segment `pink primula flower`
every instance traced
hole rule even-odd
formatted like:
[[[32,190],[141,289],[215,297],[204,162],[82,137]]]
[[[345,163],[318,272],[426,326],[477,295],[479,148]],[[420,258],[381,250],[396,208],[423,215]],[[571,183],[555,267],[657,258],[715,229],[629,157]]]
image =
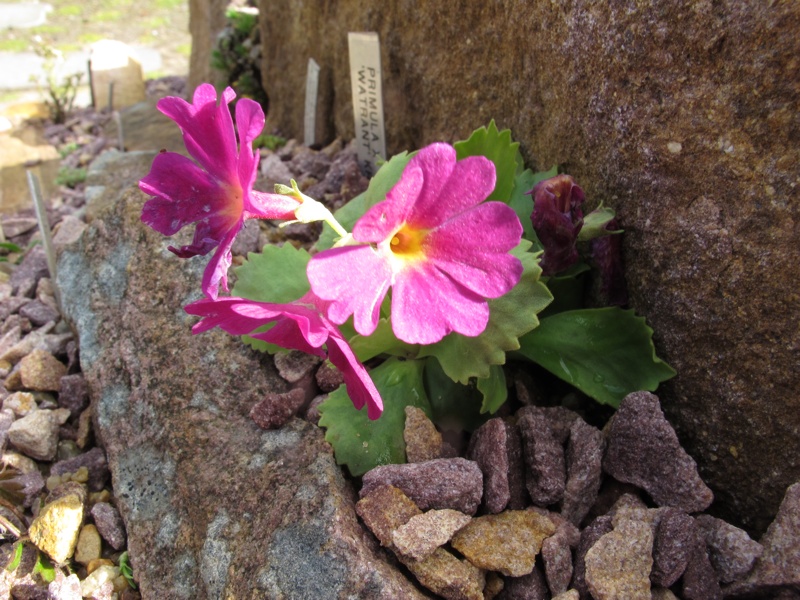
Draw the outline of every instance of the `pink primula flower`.
[[[383,201],[370,208],[354,227],[353,238],[362,244],[335,248],[316,254],[309,263],[307,271],[313,292],[331,302],[327,314],[333,322],[341,324],[352,314],[355,328],[361,335],[369,335],[376,329],[381,303],[392,286],[391,322],[396,336],[407,343],[432,344],[454,331],[467,336],[476,336],[483,332],[490,318],[487,299],[503,296],[518,283],[523,269],[520,261],[508,253],[519,244],[523,229],[513,209],[500,202],[483,202],[495,188],[495,165],[484,157],[476,156],[457,161],[455,149],[447,144],[438,143],[423,148],[409,161],[400,180]]]
[[[310,292],[291,304],[262,303],[235,297],[226,297],[215,300],[205,299],[192,303],[184,308],[188,314],[205,317],[193,327],[193,333],[198,334],[217,326],[233,335],[245,335],[290,349],[294,349],[326,358],[326,353],[321,346],[326,345],[328,359],[342,372],[349,397],[358,410],[367,405],[368,417],[373,420],[379,418],[383,410],[382,399],[371,378],[335,325],[322,315],[327,304]],[[267,323],[276,323],[268,332],[250,333]]]
[[[177,123],[181,130],[187,150],[198,164],[175,152],[162,152],[155,157],[150,173],[139,182],[140,190],[153,197],[144,204],[141,220],[163,235],[172,235],[188,224],[197,223],[192,244],[177,248],[170,246],[169,250],[183,258],[206,254],[216,247],[216,252],[206,268],[202,283],[203,292],[212,299],[217,297],[220,283],[227,292],[227,270],[231,263],[231,247],[245,220],[251,218],[278,219],[292,219],[300,201],[288,196],[258,192],[252,189],[260,156],[252,147],[253,140],[260,134],[265,122],[263,109],[253,100],[243,99],[236,104],[236,123],[240,139],[239,148],[228,104],[236,97],[231,88],[226,88],[218,105],[214,86],[202,83],[195,91],[192,105],[177,97],[162,98],[158,103],[159,110]]]

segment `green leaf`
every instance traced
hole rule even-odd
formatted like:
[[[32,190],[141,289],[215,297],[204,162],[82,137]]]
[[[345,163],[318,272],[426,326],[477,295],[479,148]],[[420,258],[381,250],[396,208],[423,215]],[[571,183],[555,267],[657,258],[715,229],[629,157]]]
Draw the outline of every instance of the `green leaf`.
[[[509,206],[514,209],[522,224],[524,232],[523,237],[534,243],[534,250],[537,251],[543,249],[534,230],[531,219],[531,215],[533,211],[533,199],[529,193],[537,183],[546,179],[556,176],[558,172],[557,166],[554,166],[548,171],[534,173],[530,169],[526,169],[516,176],[512,193],[509,202]]]
[[[6,568],[7,571],[12,572],[18,567],[21,561],[23,555],[24,547],[24,543],[19,541],[14,544],[14,554],[12,560],[8,564]]]
[[[33,574],[39,574],[45,583],[50,583],[54,581],[55,577],[55,569],[49,559],[41,550],[38,554],[37,561],[32,571]]]
[[[436,356],[447,375],[455,381],[466,384],[472,377],[485,378],[490,377],[490,366],[505,364],[505,353],[520,348],[518,338],[539,325],[538,315],[554,298],[545,285],[539,280],[541,272],[536,255],[526,251],[532,244],[525,240],[511,253],[522,261],[524,271],[519,283],[506,295],[489,301],[490,315],[488,325],[482,334],[476,337],[469,337],[456,333],[451,333],[436,344],[422,347],[419,356]]]
[[[354,408],[342,385],[335,391],[318,407],[322,416],[318,424],[326,429],[325,439],[333,446],[338,464],[347,466],[353,476],[359,476],[376,466],[386,464],[398,464],[406,461],[403,433],[405,422],[405,407],[410,405],[418,407],[430,416],[431,409],[424,387],[422,377],[424,361],[391,358],[370,372],[372,378],[383,400],[384,410],[380,418],[374,421],[368,419],[366,407],[359,411]]]
[[[137,590],[137,586],[133,578],[133,570],[131,565],[129,559],[128,551],[126,550],[120,555],[119,560],[119,566],[120,572],[126,580],[128,584],[133,590]]]
[[[623,230],[610,231],[606,228],[608,224],[616,215],[615,211],[611,208],[607,207],[603,207],[602,204],[596,209],[584,217],[583,225],[578,235],[578,241],[588,241],[595,238],[609,235],[621,233]]]
[[[496,170],[496,185],[488,200],[496,200],[508,202],[511,196],[518,167],[519,143],[512,141],[510,129],[499,131],[493,119],[487,127],[482,127],[474,131],[468,140],[454,143],[458,160],[471,156],[484,156],[494,163]]]
[[[473,431],[482,425],[488,418],[480,413],[484,397],[474,384],[463,385],[452,380],[443,370],[438,360],[434,356],[425,360],[424,380],[433,415],[432,419],[442,430],[465,431]]]
[[[415,153],[403,152],[394,156],[388,161],[383,164],[370,181],[368,188],[365,192],[354,198],[334,213],[337,220],[347,231],[351,231],[357,220],[370,208],[385,199],[386,195],[399,180],[407,164]],[[327,223],[323,223],[323,227],[320,237],[315,246],[318,251],[331,248],[339,236]]]
[[[259,302],[278,303],[289,303],[300,298],[308,292],[310,288],[305,269],[311,257],[306,250],[296,248],[290,244],[285,244],[281,247],[270,245],[265,246],[260,254],[249,253],[246,262],[235,270],[237,280],[232,291],[232,295]]]
[[[539,318],[543,319],[557,313],[585,308],[585,291],[590,266],[582,260],[560,273],[546,278],[546,284],[554,298],[553,302],[544,310],[540,313]]]
[[[507,399],[508,393],[504,371],[501,366],[491,365],[489,377],[477,379],[477,388],[481,393],[483,397],[483,401],[481,407],[481,413],[494,413],[504,404]]]
[[[519,353],[543,367],[601,403],[616,407],[627,394],[640,390],[655,391],[659,384],[677,374],[671,367],[656,356],[652,338],[652,330],[642,317],[637,317],[633,311],[613,308],[575,310],[556,314],[542,319],[539,327],[522,338]]]
[[[412,359],[418,353],[418,346],[406,343],[398,339],[393,332],[391,324],[387,318],[380,318],[376,330],[369,336],[355,335],[349,342],[358,359],[363,362],[382,354],[388,354]]]

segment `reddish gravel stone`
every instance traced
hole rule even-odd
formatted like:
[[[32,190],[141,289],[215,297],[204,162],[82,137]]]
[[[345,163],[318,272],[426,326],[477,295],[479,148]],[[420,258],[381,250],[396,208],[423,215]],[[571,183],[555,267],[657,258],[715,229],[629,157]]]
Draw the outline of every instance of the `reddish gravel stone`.
[[[580,525],[597,499],[600,488],[602,476],[602,459],[605,446],[605,441],[601,431],[577,417],[572,423],[566,453],[566,469],[567,477],[564,496],[561,509],[562,516],[576,525]]]
[[[705,542],[696,534],[691,555],[682,578],[682,597],[686,600],[722,600],[722,593],[717,576],[712,566]]]
[[[393,485],[400,489],[423,510],[450,508],[471,515],[475,514],[481,500],[483,488],[483,476],[476,462],[460,458],[438,459],[421,463],[379,466],[366,473],[362,481],[361,498],[367,495],[379,485]]]
[[[281,427],[285,424],[302,408],[306,398],[306,393],[304,389],[298,387],[284,393],[268,393],[265,398],[253,406],[250,412],[250,416],[261,429],[276,429]]]
[[[57,322],[60,318],[59,312],[50,306],[38,300],[33,300],[23,305],[19,310],[20,316],[29,320],[33,326],[38,327],[50,322]]]
[[[667,588],[671,587],[681,576],[685,570],[694,550],[696,535],[696,528],[693,520],[690,516],[676,508],[669,507],[662,510],[656,526],[653,553],[654,564],[650,576],[651,582],[656,586]]]
[[[649,392],[636,392],[625,397],[614,416],[606,427],[607,447],[603,462],[604,470],[618,480],[633,484],[645,490],[659,506],[674,506],[688,513],[706,510],[713,500],[713,493],[699,477],[695,461],[683,450],[673,429],[664,416],[657,397]]]
[[[315,376],[316,381],[321,391],[328,393],[335,390],[344,383],[344,378],[342,373],[335,367],[331,363],[326,361],[317,369]]]
[[[484,495],[484,502],[487,510],[491,513],[498,513],[506,507],[510,499],[509,484],[509,457],[507,449],[507,428],[502,419],[494,418],[485,423],[473,433],[467,452],[467,458],[476,462],[483,473]]]
[[[558,532],[543,541],[541,551],[547,583],[550,590],[553,595],[566,592],[573,575],[573,561],[568,534],[562,531]]]
[[[509,501],[507,507],[510,510],[521,510],[529,506],[530,501],[525,482],[525,466],[523,456],[523,451],[522,438],[518,428],[515,424],[504,421],[506,430],[506,445],[508,461],[508,475]]]
[[[414,560],[422,560],[433,553],[435,549],[450,541],[454,533],[467,524],[472,518],[459,512],[448,509],[433,510],[411,517],[408,522],[396,529],[393,533],[392,537],[396,551]]]
[[[564,448],[557,438],[547,417],[535,407],[525,407],[518,412],[518,425],[523,439],[523,454],[526,466],[526,486],[533,503],[539,506],[548,506],[560,501],[563,497],[565,489],[566,473]]]
[[[576,549],[573,572],[572,587],[579,592],[581,600],[591,600],[591,596],[585,578],[585,557],[590,548],[604,535],[613,530],[612,517],[608,515],[597,518],[581,532],[580,540]]]
[[[707,515],[700,515],[694,519],[701,537],[705,542],[709,553],[709,557],[721,583],[730,583],[748,573],[753,567],[757,558],[761,556],[764,549],[762,545],[751,539],[746,532],[720,519]]]
[[[90,492],[102,491],[109,478],[109,470],[104,451],[100,447],[95,447],[88,451],[73,458],[61,461],[52,465],[51,470],[51,475],[62,475],[66,473],[75,473],[79,468],[83,466],[87,467],[89,478],[87,484]]]
[[[61,377],[58,398],[58,405],[69,410],[72,418],[79,416],[87,407],[89,403],[89,396],[88,387],[83,374],[74,374]]]
[[[126,541],[126,535],[124,523],[119,512],[113,505],[103,502],[99,502],[94,505],[91,510],[91,514],[95,525],[99,533],[102,537],[110,546],[116,550],[120,550],[125,547]]]
[[[538,564],[531,573],[521,577],[506,577],[503,591],[497,596],[497,600],[547,600],[550,596],[547,584],[544,576]]]

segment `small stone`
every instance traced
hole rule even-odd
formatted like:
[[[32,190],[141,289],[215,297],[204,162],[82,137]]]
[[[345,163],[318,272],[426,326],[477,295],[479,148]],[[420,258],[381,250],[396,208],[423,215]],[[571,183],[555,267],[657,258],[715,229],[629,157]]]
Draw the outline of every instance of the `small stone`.
[[[14,446],[24,454],[34,459],[49,461],[55,458],[58,446],[59,434],[59,428],[69,417],[69,412],[63,409],[53,410],[35,410],[24,417],[15,421],[8,430],[8,439]]]
[[[280,376],[289,383],[295,383],[313,372],[321,362],[320,357],[302,352],[298,351],[291,351],[287,352],[279,352],[274,355],[274,362]]]
[[[442,548],[437,548],[432,554],[420,561],[416,561],[409,559],[401,560],[422,585],[440,596],[449,600],[483,600],[484,577],[481,571],[468,563],[461,561],[449,552]]]
[[[580,598],[578,591],[573,589],[574,590],[568,590],[553,596],[551,600],[579,600]]]
[[[628,600],[651,600],[649,576],[653,563],[651,555],[653,540],[653,534],[650,525],[632,520],[624,520],[611,532],[604,535],[590,548],[585,557],[585,580],[589,590],[595,600],[614,600],[624,598]]]
[[[37,219],[33,217],[16,216],[14,217],[7,217],[2,220],[2,230],[6,238],[13,238],[28,232],[37,227],[38,223]]]
[[[91,561],[101,557],[102,543],[100,535],[95,525],[91,524],[87,524],[81,528],[73,557],[76,562],[86,565]]]
[[[92,518],[101,536],[114,550],[120,550],[124,548],[126,543],[126,534],[124,522],[118,510],[111,504],[104,502],[98,502],[92,506],[91,513]]]
[[[9,281],[12,287],[12,294],[32,298],[35,292],[38,281],[49,274],[45,252],[43,246],[37,245],[28,252],[12,274]]]
[[[406,416],[403,435],[406,447],[407,463],[415,463],[441,458],[442,437],[425,412],[415,406],[405,406],[405,416]]]
[[[315,377],[317,384],[321,391],[328,393],[335,390],[344,383],[344,377],[340,370],[334,366],[329,362],[327,361],[322,363],[316,372]]]
[[[113,583],[120,573],[118,567],[102,565],[86,577],[81,583],[81,593],[83,598],[97,598],[105,587],[108,591],[109,596],[113,589]]]
[[[356,512],[383,546],[390,547],[394,544],[392,536],[395,530],[409,521],[413,517],[422,513],[419,507],[398,488],[390,485],[379,485],[373,487],[367,494],[362,493],[362,497],[356,504]]]
[[[651,591],[651,600],[679,600],[675,594],[668,589],[662,588],[653,588]]]
[[[492,572],[486,573],[486,583],[483,590],[484,600],[494,600],[502,591],[505,585],[502,577],[496,573]]]
[[[88,386],[84,377],[82,374],[74,374],[61,377],[59,386],[58,401],[59,406],[69,410],[72,418],[76,417],[82,413],[87,407],[89,403],[89,395]]]
[[[60,319],[60,315],[58,311],[45,303],[38,300],[33,300],[20,308],[19,313],[23,318],[27,318],[34,326],[40,326],[51,321],[56,322]]]
[[[722,593],[717,576],[711,564],[705,542],[696,534],[693,545],[693,550],[682,577],[681,586],[682,597],[686,600],[722,600]]]
[[[20,360],[20,370],[23,386],[29,390],[44,391],[58,391],[60,387],[60,380],[66,373],[66,366],[48,352],[43,350],[35,350]]]
[[[250,416],[259,427],[267,430],[280,428],[299,412],[305,402],[306,396],[305,390],[298,387],[284,393],[267,393],[265,398],[253,406],[250,412]]]
[[[5,360],[14,365],[34,350],[45,345],[45,341],[48,334],[55,326],[55,322],[51,322],[44,325],[38,329],[29,333],[18,342],[3,352],[0,356],[0,360]]]
[[[86,571],[88,575],[100,567],[104,565],[110,566],[114,566],[114,562],[107,558],[99,558],[89,561],[86,565]]]
[[[800,481],[787,489],[777,514],[760,541],[764,550],[750,574],[744,581],[736,583],[726,589],[727,596],[745,592],[752,595],[766,595],[770,590],[770,586],[791,586],[800,587]]]
[[[560,531],[543,541],[541,551],[545,574],[549,589],[554,596],[567,591],[573,575],[573,565],[572,552],[567,534]]]
[[[530,573],[520,577],[506,577],[504,583],[504,589],[498,597],[498,600],[542,600],[550,597],[549,590],[544,576],[538,566]]]
[[[466,456],[477,463],[483,474],[484,502],[487,510],[491,513],[498,513],[506,507],[510,499],[509,482],[509,462],[506,425],[502,419],[494,418],[489,420],[477,429],[471,437]]]
[[[450,541],[454,533],[469,523],[471,517],[450,509],[432,510],[413,517],[406,523],[395,530],[392,535],[392,539],[397,552],[415,560],[421,560],[432,554],[434,550]]]
[[[608,515],[597,518],[585,528],[581,531],[579,543],[575,551],[575,557],[573,571],[572,587],[578,590],[582,598],[589,598],[589,589],[585,579],[586,567],[585,558],[588,551],[602,536],[613,531],[612,517]]]
[[[7,409],[12,411],[16,417],[23,417],[38,409],[38,406],[33,395],[28,392],[14,392],[3,400],[3,410]]]
[[[544,539],[554,533],[555,527],[551,520],[532,511],[507,511],[494,515],[487,515],[475,518],[455,535],[451,541],[452,546],[461,553],[474,565],[483,569],[497,571],[513,577],[519,577],[531,572]]]
[[[31,507],[38,500],[41,493],[45,488],[45,482],[43,477],[38,470],[22,473],[13,479],[21,487],[16,492],[23,496],[22,501],[22,505],[27,508]]]
[[[518,423],[523,442],[523,455],[527,469],[526,484],[529,494],[535,505],[545,507],[560,501],[564,496],[566,477],[565,456],[563,447],[546,416],[535,406],[520,408]]]
[[[9,450],[4,452],[0,461],[3,467],[10,467],[24,474],[35,472],[40,472],[37,463],[33,460],[19,453]]]
[[[525,483],[526,475],[526,469],[523,456],[523,449],[522,438],[517,425],[505,421],[506,433],[506,445],[508,461],[508,477],[509,499],[507,506],[508,510],[521,510],[525,508],[530,504],[530,500]]]
[[[321,417],[321,414],[319,410],[320,405],[328,398],[328,394],[327,393],[321,394],[313,398],[305,412],[304,419],[314,424],[318,424]]]
[[[470,515],[474,515],[481,501],[483,487],[482,474],[476,463],[462,458],[438,459],[421,463],[379,466],[366,473],[363,477],[360,495],[364,496],[379,485],[394,485],[400,489],[423,510],[450,508]]]
[[[48,600],[81,600],[81,587],[80,580],[77,575],[73,573],[67,577],[60,569],[56,569],[55,579],[48,585]]]
[[[580,525],[597,499],[602,479],[602,459],[605,448],[605,440],[600,430],[588,424],[580,418],[576,418],[571,425],[566,454],[566,470],[567,476],[563,502],[561,508],[561,515],[576,525]]]
[[[92,428],[92,416],[93,412],[90,408],[83,411],[78,418],[78,427],[77,429],[75,443],[78,448],[83,449],[89,444]]]
[[[659,506],[674,506],[688,513],[704,511],[713,502],[713,493],[700,478],[695,461],[683,450],[674,431],[661,410],[658,398],[649,392],[635,392],[625,397],[617,411],[606,427],[607,447],[603,462],[603,469],[617,480],[633,484],[645,490]]]
[[[708,515],[700,515],[694,519],[701,537],[705,542],[708,550],[711,563],[718,576],[721,583],[729,583],[741,578],[749,572],[764,550],[763,546],[750,538],[746,532],[722,520]]]
[[[45,505],[31,524],[28,532],[31,540],[41,551],[45,553],[56,563],[63,564],[72,556],[77,543],[84,512],[84,498],[78,493],[68,493]]]
[[[262,159],[260,167],[260,172],[267,185],[272,185],[279,183],[289,186],[290,180],[295,176],[286,164],[277,154],[269,154]]]
[[[103,489],[108,481],[109,477],[109,470],[105,454],[101,448],[95,447],[87,452],[70,459],[58,462],[52,465],[51,470],[51,475],[60,475],[76,473],[81,467],[86,467],[88,471],[88,489],[92,492],[97,492]]]
[[[678,509],[669,507],[661,510],[655,529],[653,552],[653,566],[650,577],[653,586],[668,588],[675,584],[684,572],[694,550],[694,544],[696,536],[696,527],[692,518]]]

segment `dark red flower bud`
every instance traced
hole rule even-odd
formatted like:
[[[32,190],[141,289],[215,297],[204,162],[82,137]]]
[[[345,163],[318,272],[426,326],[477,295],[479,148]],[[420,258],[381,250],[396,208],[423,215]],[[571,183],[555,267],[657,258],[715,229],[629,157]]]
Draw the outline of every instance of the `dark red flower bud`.
[[[576,243],[578,235],[583,225],[583,215],[581,207],[585,199],[584,192],[569,175],[560,175],[539,182],[530,193],[534,200],[534,209],[531,218],[534,229],[544,249],[544,253],[540,265],[543,270],[543,275],[551,275],[564,270],[576,262],[579,258]]]
[[[598,272],[599,278],[598,293],[601,301],[606,305],[625,306],[628,302],[628,295],[624,272],[621,247],[622,235],[619,233],[596,238],[590,241],[591,259]],[[607,231],[613,231],[619,229],[616,219],[612,219],[606,226]]]

